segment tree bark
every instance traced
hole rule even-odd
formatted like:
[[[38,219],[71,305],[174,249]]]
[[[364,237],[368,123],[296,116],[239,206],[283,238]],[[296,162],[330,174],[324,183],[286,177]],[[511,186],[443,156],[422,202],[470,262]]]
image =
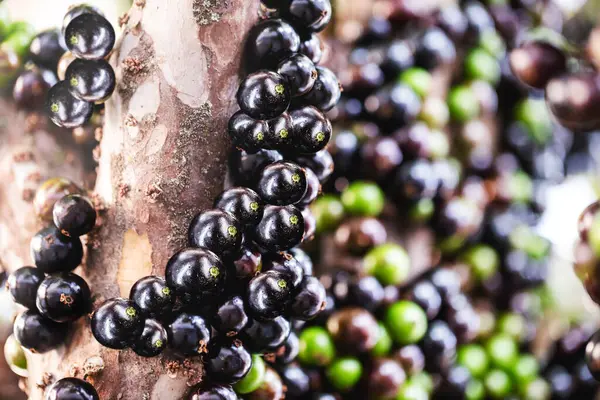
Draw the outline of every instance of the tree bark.
[[[194,214],[212,206],[213,199],[222,189],[230,143],[226,131],[227,119],[236,110],[235,95],[246,33],[257,20],[259,0],[136,0],[131,10],[122,18],[124,32],[111,58],[118,80],[117,89],[107,106],[94,196],[99,209],[98,227],[85,239],[87,254],[83,265],[76,271],[85,277],[91,288],[96,306],[106,299],[117,296],[127,297],[132,284],[141,277],[152,274],[163,275],[166,262],[175,251],[186,244],[187,227]],[[92,337],[89,327],[89,318],[81,318],[73,327],[65,345],[44,355],[28,354],[29,371],[28,390],[31,399],[43,399],[43,387],[52,381],[67,376],[86,377],[93,382],[102,399],[183,399],[192,386],[201,381],[202,370],[200,362],[175,360],[169,354],[153,359],[143,359],[129,350],[119,351],[103,348]],[[12,205],[0,208],[1,237],[10,239],[0,245],[0,260],[6,269],[15,269],[28,262],[28,245],[31,235],[39,228],[28,203],[4,196],[16,196],[13,182],[1,181],[0,200]],[[29,162],[33,172],[47,171],[82,182],[81,168],[59,169],[36,164],[27,152],[24,156],[2,156],[3,163]],[[47,148],[47,142],[28,146],[39,150]],[[41,180],[34,174],[33,178],[19,178],[24,182]],[[10,135],[17,142],[22,141],[15,135]]]

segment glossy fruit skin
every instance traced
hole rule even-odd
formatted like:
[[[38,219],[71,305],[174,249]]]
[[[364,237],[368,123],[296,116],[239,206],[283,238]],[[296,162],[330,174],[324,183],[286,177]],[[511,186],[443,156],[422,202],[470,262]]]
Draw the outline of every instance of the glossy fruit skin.
[[[287,389],[286,396],[290,396],[292,398],[299,398],[310,392],[310,378],[302,367],[295,363],[283,366],[277,369],[281,378]]]
[[[76,194],[65,196],[55,203],[53,210],[53,217],[55,225],[64,235],[72,237],[81,236],[88,233],[94,228],[96,220],[96,210],[92,203],[86,198]]]
[[[170,324],[167,328],[169,347],[179,354],[187,356],[202,354],[208,352],[211,339],[211,335],[210,326],[204,317],[197,315],[184,312],[178,315]]]
[[[565,53],[549,43],[540,41],[532,41],[524,44],[520,47],[512,51],[510,55],[510,64],[513,72],[518,79],[524,84],[537,89],[543,89],[551,79],[564,73],[567,69],[567,59]]]
[[[68,329],[68,325],[55,322],[44,317],[35,311],[30,310],[22,313],[15,319],[13,327],[13,333],[15,338],[21,346],[35,353],[44,353],[54,349],[63,343],[67,335]]]
[[[406,84],[398,83],[390,87],[384,87],[371,96],[366,101],[367,111],[386,124],[396,127],[398,125],[408,125],[415,121],[421,110],[422,105],[420,97]],[[370,108],[367,103],[370,103],[370,98],[375,99],[374,103],[378,105],[376,108]]]
[[[219,306],[212,320],[212,326],[220,333],[228,336],[232,336],[238,333],[244,329],[250,320],[245,310],[245,305],[241,296],[234,296]]]
[[[90,13],[86,14],[82,14],[72,19],[65,29],[65,39],[68,49],[79,58],[92,60],[105,58],[110,53],[114,46],[115,40],[115,33],[114,29],[107,19],[97,14]]]
[[[422,347],[426,362],[426,369],[429,371],[435,371],[439,372],[447,370],[455,360],[457,340],[455,335],[445,322],[437,320],[433,322],[429,325],[428,330],[423,339],[422,343]]]
[[[270,204],[283,206],[296,203],[301,200],[307,190],[306,175],[304,169],[296,164],[285,161],[280,161],[269,165],[261,172],[257,186],[257,192],[266,203]]]
[[[65,30],[71,21],[77,17],[83,14],[90,14],[88,13],[97,14],[102,16],[104,15],[100,9],[94,6],[86,4],[82,4],[78,5],[70,6],[67,12],[63,18],[62,25],[62,33],[64,37]]]
[[[93,111],[93,104],[76,98],[71,94],[69,82],[61,81],[52,87],[48,94],[45,106],[46,111],[53,122],[60,127],[69,128],[74,128],[85,124],[91,118]]]
[[[244,151],[234,150],[230,152],[229,166],[233,180],[235,185],[243,186],[254,187],[257,181],[257,177],[260,171],[267,165],[274,162],[282,160],[283,156],[277,151],[263,149],[254,154],[250,154]]]
[[[203,247],[213,252],[219,256],[228,257],[233,257],[237,255],[241,247],[243,236],[241,223],[237,221],[233,215],[225,211],[218,209],[212,209],[200,213],[196,215],[190,224],[188,231],[188,240],[190,245],[194,247]]]
[[[151,318],[147,318],[144,323],[144,329],[141,335],[132,342],[131,347],[136,354],[143,357],[154,357],[158,355],[166,348],[168,337],[167,332],[161,323]]]
[[[37,109],[44,105],[48,93],[51,88],[58,81],[55,75],[52,71],[40,68],[33,68],[24,71],[20,74],[15,82],[13,89],[13,99],[18,107],[26,109]]]
[[[242,341],[247,349],[255,353],[259,353],[267,351],[273,351],[279,348],[286,340],[290,334],[291,330],[291,325],[289,321],[281,316],[271,320],[261,321],[252,318],[240,335]]]
[[[293,257],[291,253],[285,252],[266,254],[263,257],[263,265],[262,272],[271,271],[276,271],[285,275],[288,282],[292,285],[293,291],[296,291],[303,279],[305,274],[302,265]]]
[[[208,375],[217,382],[231,384],[239,381],[249,372],[252,365],[252,358],[249,352],[239,342],[235,342],[213,344],[210,349],[208,356],[204,364]]]
[[[304,167],[304,171],[306,176],[307,189],[303,197],[296,204],[300,207],[306,207],[310,205],[318,196],[321,192],[321,183],[317,175],[309,168]]]
[[[66,195],[80,193],[81,189],[73,182],[65,178],[50,178],[42,183],[37,190],[33,201],[34,211],[38,218],[46,222],[53,222],[53,207],[56,202]]]
[[[270,252],[284,251],[292,248],[296,246],[301,242],[304,232],[304,219],[300,211],[295,206],[274,206],[270,205],[265,208],[263,218],[254,231],[253,239],[260,247]]]
[[[245,51],[246,59],[248,64],[249,70],[255,70],[261,68],[270,68],[274,70],[277,65],[283,60],[298,52],[300,45],[300,38],[291,25],[279,19],[269,19],[255,25],[248,34]]]
[[[243,111],[237,111],[230,119],[228,125],[228,132],[234,146],[250,153],[255,153],[266,145],[265,139],[269,131],[269,126],[267,121],[260,120],[256,120],[248,116]]]
[[[261,220],[264,210],[264,203],[258,194],[251,189],[244,187],[235,187],[222,192],[215,200],[214,207],[230,213],[234,216],[237,221],[245,227],[252,227],[257,225]]]
[[[384,244],[387,239],[387,232],[385,227],[378,219],[371,217],[360,217],[349,219],[342,223],[335,232],[334,237],[335,246],[344,251],[354,255],[363,255],[368,251],[377,246]]]
[[[73,273],[66,272],[48,276],[42,282],[37,290],[36,301],[36,305],[39,312],[45,317],[59,323],[74,321],[89,311],[91,304],[91,296],[89,287],[83,278]]]
[[[145,317],[160,318],[166,316],[172,311],[175,301],[175,296],[164,278],[150,275],[139,279],[132,287],[130,291],[129,297],[139,308]]]
[[[92,317],[91,324],[92,333],[98,342],[104,346],[114,349],[123,349],[129,346],[142,334],[144,327],[144,320],[141,311],[135,303],[127,299],[119,298],[114,298],[106,301],[99,307],[95,311]]]
[[[36,310],[36,296],[37,290],[41,283],[45,278],[45,274],[38,268],[26,266],[18,269],[9,275],[7,281],[7,288],[11,295],[14,301],[24,306],[29,309]]]
[[[332,14],[332,9],[330,0],[291,0],[286,6],[284,13],[285,18],[300,30],[304,30],[312,32],[319,32],[323,30],[331,20]]]
[[[233,269],[235,272],[235,279],[246,282],[255,276],[262,268],[262,255],[255,247],[242,247],[241,254],[236,260],[233,261]]]
[[[337,104],[341,96],[341,92],[342,88],[334,72],[327,68],[323,67],[316,67],[318,74],[318,76],[312,88],[306,95],[302,97],[302,101],[314,106],[323,111],[329,111]]]
[[[548,107],[560,124],[572,130],[591,130],[600,125],[600,115],[599,117],[595,106],[600,100],[600,83],[595,73],[587,73],[583,72],[576,74],[567,74],[551,79],[546,87],[546,103]],[[578,87],[582,88],[585,87],[588,94],[583,102],[578,97],[579,90],[572,89]]]
[[[286,398],[285,397],[285,388],[280,377],[278,373],[271,368],[267,368],[265,374],[264,380],[262,385],[256,390],[246,395],[245,398],[249,400],[282,399]]]
[[[294,361],[298,355],[300,346],[299,341],[297,334],[292,331],[282,345],[283,351],[279,349],[275,351],[276,358],[275,363],[279,365],[285,365],[290,363]]]
[[[309,169],[315,173],[321,183],[325,183],[334,171],[334,161],[330,152],[326,149],[323,149],[313,154],[299,155],[290,155],[293,161],[305,168]],[[336,161],[335,165],[337,169],[338,164]]]
[[[301,41],[299,49],[300,53],[305,55],[316,65],[321,61],[323,53],[323,45],[320,39],[317,34],[312,33],[308,38]]]
[[[299,263],[303,270],[303,275],[313,275],[313,263],[310,256],[303,250],[299,248],[292,248],[289,252],[295,259]]]
[[[227,385],[222,385],[216,384],[211,386],[208,388],[201,388],[194,392],[190,399],[191,400],[238,400],[237,395],[231,386]]]
[[[416,283],[408,292],[407,299],[419,305],[426,313],[427,317],[430,321],[436,318],[442,306],[442,298],[434,285],[430,281],[424,280]]]
[[[305,276],[298,289],[298,291],[291,303],[289,310],[290,314],[293,318],[306,321],[315,318],[321,310],[325,308],[326,296],[326,292],[324,287],[320,281],[314,276]]]
[[[291,101],[291,90],[285,78],[278,74],[268,70],[260,70],[247,76],[240,85],[236,96],[239,107],[242,111],[253,119],[264,120],[269,120],[277,117],[287,110]]]
[[[280,63],[277,69],[277,72],[286,79],[292,92],[292,96],[301,96],[309,92],[313,88],[318,76],[318,71],[314,64],[309,57],[299,53],[294,55]]]
[[[416,64],[428,70],[431,70],[439,66],[453,63],[456,58],[456,50],[454,44],[442,30],[437,28],[431,28],[424,32],[422,36],[418,40],[418,45],[415,54],[415,58]]]
[[[327,329],[336,343],[336,348],[345,351],[353,352],[353,354],[365,352],[370,350],[377,344],[380,334],[378,324],[372,314],[365,310],[360,308],[350,307],[352,308],[345,308],[332,314],[327,321]]]
[[[227,279],[227,272],[226,268],[216,254],[204,248],[187,248],[181,250],[172,256],[168,262],[165,271],[165,278],[168,286],[178,296],[188,295],[199,298],[206,298],[219,295],[224,290]]]
[[[596,379],[600,378],[600,332],[596,332],[591,338],[585,348],[585,361],[588,368],[590,372],[594,377]]]
[[[283,152],[287,152],[292,151],[293,146],[292,146],[294,137],[295,137],[292,120],[288,112],[284,112],[276,118],[268,121],[268,129],[266,133],[265,146],[263,147]]]
[[[31,42],[29,49],[29,53],[32,60],[35,64],[55,71],[58,61],[65,51],[63,46],[61,34],[58,29],[50,29],[41,32],[36,35]]]
[[[273,319],[283,314],[285,308],[291,300],[293,285],[290,276],[281,272],[275,271],[268,271],[258,275],[250,281],[247,291],[246,304],[249,312],[256,318],[263,320]]]
[[[325,148],[331,137],[332,127],[330,122],[317,108],[310,106],[305,106],[291,111],[290,115],[292,119],[294,134],[294,148],[296,152],[307,154],[313,154]]]
[[[45,396],[45,400],[101,400],[94,386],[86,381],[76,378],[63,378],[52,384],[47,390]]]
[[[69,272],[78,266],[81,262],[83,254],[82,244],[78,237],[72,238],[64,236],[56,227],[52,226],[43,229],[34,235],[31,241],[30,247],[32,259],[34,260],[36,267],[45,273],[64,272]]]
[[[371,276],[365,276],[363,277],[357,277],[351,280],[350,284],[348,286],[348,294],[347,299],[348,303],[355,306],[364,308],[369,311],[374,312],[382,303],[385,295],[383,287],[375,277]]]
[[[406,379],[406,374],[401,365],[396,360],[384,358],[379,358],[374,361],[367,379],[368,383],[368,393],[376,398],[393,398],[399,391]]]
[[[69,82],[71,93],[77,98],[84,101],[100,103],[106,101],[112,94],[116,85],[116,79],[114,71],[111,65],[103,59],[93,60],[77,59],[70,64],[65,73],[65,81]]]

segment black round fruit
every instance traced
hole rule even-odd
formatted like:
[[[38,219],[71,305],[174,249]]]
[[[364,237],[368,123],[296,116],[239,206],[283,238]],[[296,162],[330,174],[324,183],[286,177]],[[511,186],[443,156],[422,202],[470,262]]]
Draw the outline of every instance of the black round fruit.
[[[144,328],[142,334],[132,342],[131,347],[134,352],[139,355],[145,357],[153,357],[158,355],[165,349],[167,342],[167,332],[161,323],[153,319],[147,318],[144,323]]]
[[[207,353],[211,338],[210,326],[202,316],[183,312],[167,327],[169,346],[178,353],[184,355],[195,355]]]
[[[300,344],[298,336],[292,331],[282,345],[283,351],[280,350],[281,348],[275,351],[276,363],[282,365],[289,364],[295,360],[299,352],[300,348]]]
[[[294,149],[296,153],[312,154],[324,149],[330,139],[332,131],[332,127],[330,121],[316,108],[311,106],[307,106],[299,109],[293,110],[289,113],[292,119],[294,134]]]
[[[246,227],[252,227],[257,225],[260,221],[262,217],[264,209],[264,203],[258,194],[252,190],[246,187],[235,187],[222,192],[215,200],[214,207],[230,213],[234,216],[237,221]]]
[[[75,59],[68,67],[65,73],[65,81],[69,82],[71,93],[77,98],[84,101],[100,103],[105,101],[110,97],[114,90],[116,85],[116,79],[114,71],[111,65],[103,59],[95,60]]]
[[[385,294],[384,288],[382,286],[376,278],[372,276],[365,276],[363,277],[359,277],[352,279],[348,287],[347,301],[352,305],[362,307],[370,311],[374,311],[382,304]]]
[[[300,207],[306,207],[310,205],[318,197],[321,192],[321,183],[317,175],[309,168],[304,168],[307,184],[307,189],[305,194],[300,201],[295,204]]]
[[[325,308],[326,304],[326,292],[324,287],[316,277],[312,276],[305,276],[298,289],[298,292],[295,296],[290,305],[289,311],[292,318],[303,320],[310,320],[317,316],[319,312]]]
[[[141,311],[134,302],[123,298],[114,298],[106,301],[99,307],[95,311],[91,320],[91,329],[92,333],[98,342],[103,346],[115,349],[123,349],[129,346],[142,334],[144,327],[144,320]]]
[[[282,206],[296,203],[301,200],[307,190],[307,184],[305,170],[293,162],[279,161],[265,167],[259,176],[259,180],[257,186],[257,191],[263,200],[269,204],[278,205]]]
[[[168,262],[166,267],[165,274],[167,285],[171,289],[179,296],[188,295],[198,298],[206,298],[220,294],[224,290],[227,279],[227,272],[225,267],[219,258],[212,252],[204,248],[187,248],[181,250],[172,256]]]
[[[37,290],[41,283],[45,278],[45,274],[38,268],[26,266],[18,269],[9,275],[7,281],[7,286],[8,290],[15,302],[20,304],[29,309],[36,310],[36,298]]]
[[[425,279],[414,284],[408,291],[407,298],[421,307],[425,312],[429,320],[433,320],[439,313],[442,303],[442,298],[434,285]]]
[[[191,246],[205,248],[220,256],[228,257],[235,256],[239,253],[243,239],[242,226],[233,215],[228,212],[218,209],[212,209],[200,213],[196,215],[190,224],[188,232],[188,239]]]
[[[332,9],[330,0],[291,0],[284,11],[285,18],[290,21],[293,25],[302,30],[314,32],[319,32],[323,30],[331,20],[332,14]]]
[[[293,139],[294,137],[293,124],[290,114],[285,112],[268,122],[269,129],[266,138],[266,147],[275,150],[283,152],[293,151]]]
[[[290,275],[276,271],[268,271],[259,275],[251,280],[248,287],[247,292],[246,304],[250,313],[256,318],[263,320],[269,319],[273,319],[283,314],[284,310],[291,300],[293,287]]]
[[[275,253],[265,254],[263,257],[263,266],[262,271],[264,272],[273,270],[287,275],[288,283],[289,281],[295,290],[300,284],[305,274],[303,266],[289,253],[285,252]]]
[[[317,67],[318,75],[313,87],[306,95],[302,97],[302,101],[314,106],[323,111],[329,111],[337,104],[341,96],[342,88],[334,72],[327,68],[323,67]]]
[[[263,149],[254,154],[250,154],[244,151],[238,150],[234,150],[230,153],[229,164],[230,173],[235,185],[244,186],[255,186],[257,180],[257,176],[264,167],[269,164],[283,159],[283,157],[278,151],[272,150],[267,150]]]
[[[303,270],[303,275],[313,275],[313,263],[310,256],[303,250],[299,248],[292,248],[289,252],[301,266]]]
[[[321,183],[325,183],[334,171],[334,161],[332,155],[326,148],[313,154],[302,155],[298,156],[291,156],[292,160],[298,164],[313,171],[317,176]],[[338,168],[338,164],[336,160],[335,164],[336,172]]]
[[[190,398],[190,400],[238,400],[237,395],[231,386],[227,385],[220,385],[216,384],[209,387],[203,387],[194,392]]]
[[[53,218],[56,226],[65,236],[76,237],[89,233],[94,228],[96,220],[96,211],[92,203],[86,198],[82,196],[74,194],[65,196],[55,203],[53,210]]]
[[[44,317],[35,311],[30,310],[22,313],[15,319],[13,327],[13,333],[15,338],[24,348],[28,349],[34,353],[45,353],[58,347],[65,340],[68,330],[68,325],[55,322]]]
[[[34,110],[39,108],[44,105],[48,93],[52,86],[56,85],[57,79],[52,71],[41,68],[34,67],[26,70],[21,73],[16,80],[13,89],[13,99],[19,108]]]
[[[83,380],[76,378],[63,378],[52,384],[47,390],[45,396],[45,400],[99,400],[100,398],[96,390],[93,385]]]
[[[62,25],[62,33],[64,37],[64,32],[67,27],[72,20],[79,16],[83,14],[95,14],[103,16],[104,15],[100,9],[94,6],[86,4],[82,4],[78,5],[70,6],[67,12],[63,18]]]
[[[585,359],[588,369],[595,379],[600,379],[600,331],[594,334],[589,341],[586,346],[585,351]]]
[[[220,333],[228,336],[232,336],[240,332],[248,323],[249,319],[246,313],[243,299],[239,296],[234,296],[220,305],[213,319],[213,327]]]
[[[81,242],[78,237],[73,238],[64,236],[56,227],[52,226],[41,230],[32,238],[30,246],[31,254],[36,266],[44,273],[65,272],[69,272],[78,266],[81,262],[83,255],[83,250]]]
[[[291,101],[291,90],[286,80],[280,75],[274,72],[267,70],[260,70],[247,76],[240,85],[236,96],[239,107],[242,111],[253,119],[264,120],[272,119],[277,117],[287,110]]]
[[[260,321],[251,319],[247,326],[242,332],[240,336],[246,348],[255,353],[261,353],[267,351],[273,351],[279,348],[286,340],[290,334],[291,330],[291,325],[289,321],[281,316],[274,319],[266,321]]]
[[[300,365],[293,363],[278,368],[278,371],[286,388],[286,397],[295,398],[301,398],[309,393],[310,389],[310,377]]]
[[[129,297],[139,308],[144,316],[148,317],[159,318],[166,316],[171,312],[175,301],[175,296],[171,289],[164,278],[157,276],[147,276],[138,280],[132,287],[130,291]]]
[[[321,61],[323,53],[323,45],[318,35],[313,33],[306,39],[301,41],[299,51],[300,53],[305,55],[316,65]]]
[[[67,47],[76,57],[86,59],[101,59],[106,57],[112,50],[115,42],[115,33],[114,29],[108,20],[101,15],[93,13],[84,13],[72,19],[67,26],[65,30],[65,39]]]
[[[267,121],[253,119],[248,116],[242,111],[237,111],[230,119],[228,125],[228,132],[234,146],[250,153],[255,153],[266,145],[266,140],[269,130],[269,126]]]
[[[91,118],[93,111],[93,104],[76,98],[70,93],[70,85],[67,81],[62,81],[53,86],[49,91],[45,105],[45,108],[51,120],[58,126],[66,128],[74,128],[85,124]]]
[[[431,323],[425,335],[422,340],[422,347],[426,362],[427,371],[433,371],[438,372],[447,371],[449,367],[453,364],[456,356],[456,352],[457,338],[445,322],[437,320]]]
[[[76,320],[90,310],[91,302],[91,296],[89,287],[84,279],[78,275],[68,272],[47,276],[39,286],[36,297],[36,305],[39,312],[45,317],[57,322],[63,323]]]
[[[306,94],[313,88],[318,76],[318,71],[311,59],[303,54],[296,54],[281,62],[278,67],[277,72],[287,80],[293,96],[300,96]]]
[[[241,255],[233,262],[233,266],[235,274],[235,278],[238,280],[247,282],[248,281],[261,271],[262,265],[262,255],[254,246],[242,248]]]
[[[255,230],[253,239],[260,247],[270,252],[276,252],[290,249],[296,246],[301,242],[304,232],[304,219],[300,210],[293,206],[266,206],[264,213],[263,218]]]
[[[254,26],[249,33],[246,45],[245,54],[249,70],[255,70],[261,68],[274,68],[283,60],[298,52],[300,45],[300,38],[291,25],[279,19],[268,19]]]
[[[40,32],[36,35],[31,42],[29,49],[29,53],[32,60],[36,65],[55,71],[60,57],[64,54],[65,50],[63,46],[61,34],[58,29],[51,29]]]
[[[211,346],[207,359],[204,364],[207,372],[212,379],[218,382],[231,384],[241,380],[249,371],[252,366],[252,358],[250,354],[239,341],[235,340],[231,342],[221,343]]]

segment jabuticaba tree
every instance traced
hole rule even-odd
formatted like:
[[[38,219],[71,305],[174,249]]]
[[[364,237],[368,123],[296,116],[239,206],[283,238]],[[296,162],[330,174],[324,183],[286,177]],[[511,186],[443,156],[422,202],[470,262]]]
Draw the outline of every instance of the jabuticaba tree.
[[[110,297],[127,296],[133,283],[148,274],[163,275],[168,258],[185,243],[189,221],[201,210],[211,208],[214,198],[222,191],[230,142],[227,133],[227,122],[237,108],[235,96],[239,80],[245,35],[258,19],[259,0],[136,0],[128,13],[121,18],[122,30],[110,60],[117,76],[117,88],[106,106],[101,142],[95,153],[98,163],[96,183],[90,187],[99,213],[96,229],[84,244],[86,254],[84,264],[76,271],[85,278],[92,290],[95,307]],[[202,380],[203,371],[200,363],[190,360],[184,362],[166,357],[144,359],[129,351],[112,350],[101,346],[91,335],[88,318],[82,318],[74,324],[63,347],[44,354],[27,354],[29,374],[26,387],[30,399],[43,399],[43,387],[63,377],[72,376],[92,381],[102,399],[183,399],[193,386]],[[20,124],[0,124],[0,175],[0,264],[9,271],[30,264],[29,239],[41,226],[34,216],[32,198],[38,184],[50,176],[64,176],[80,183],[85,181],[84,155],[79,151],[59,146],[60,139],[40,128],[24,134],[25,118],[8,104],[0,107],[2,117]]]

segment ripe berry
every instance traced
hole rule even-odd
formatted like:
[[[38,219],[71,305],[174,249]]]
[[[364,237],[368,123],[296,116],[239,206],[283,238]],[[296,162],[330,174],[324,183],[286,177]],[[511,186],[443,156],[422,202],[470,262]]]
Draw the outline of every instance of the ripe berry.
[[[281,62],[278,67],[277,72],[286,79],[291,90],[292,96],[300,96],[309,92],[313,87],[317,79],[318,75],[317,69],[312,61],[306,56],[302,54],[296,54]]]
[[[440,28],[431,28],[424,32],[418,40],[418,45],[415,54],[415,60],[417,65],[430,71],[440,66],[453,64],[456,58],[456,49],[453,42],[450,39]]]
[[[73,321],[88,312],[91,304],[91,297],[89,287],[84,279],[77,275],[69,272],[51,275],[45,278],[39,286],[36,297],[36,305],[39,312],[45,317],[57,322],[66,322]]]
[[[115,41],[115,33],[114,29],[108,20],[99,14],[90,13],[86,14],[82,14],[72,19],[65,29],[65,39],[68,49],[79,58],[88,59],[101,59],[107,56],[113,48]]]
[[[342,88],[334,72],[327,68],[323,67],[317,67],[318,76],[312,88],[306,95],[302,97],[302,101],[303,101],[318,108],[323,111],[329,111],[337,104],[341,96]]]
[[[295,156],[291,156],[292,160],[301,166],[312,170],[317,176],[321,183],[325,183],[334,171],[334,162],[333,157],[327,149],[323,149],[313,154]],[[338,165],[337,160],[335,163],[336,172],[337,171]]]
[[[254,154],[250,154],[244,151],[237,150],[233,150],[230,155],[229,164],[230,171],[234,184],[241,186],[255,186],[258,175],[266,165],[283,159],[283,156],[279,152],[272,150],[261,150]]]
[[[310,377],[305,369],[304,369],[296,363],[280,366],[278,371],[286,388],[286,397],[295,398],[301,398],[310,392],[311,387]]]
[[[215,384],[207,388],[205,387],[201,388],[194,392],[190,398],[190,400],[238,400],[237,395],[231,386],[227,385],[223,385]]]
[[[66,128],[74,128],[85,124],[91,118],[93,111],[93,104],[76,98],[70,93],[70,84],[66,81],[61,81],[52,87],[49,91],[45,106],[47,112],[51,120],[58,126]]]
[[[291,151],[293,147],[293,141],[294,135],[292,119],[288,113],[285,112],[276,118],[269,121],[268,120],[269,130],[266,137],[266,145],[268,148],[283,152]]]
[[[304,232],[304,219],[300,211],[295,206],[266,206],[264,213],[263,218],[255,230],[253,239],[262,248],[270,252],[284,251],[292,248],[296,246],[301,242]]]
[[[230,118],[228,126],[228,132],[235,147],[242,149],[253,154],[265,146],[265,140],[269,131],[269,126],[267,121],[253,119],[248,116],[242,111],[238,111]]]
[[[271,271],[276,271],[287,275],[288,280],[292,285],[295,290],[300,284],[304,276],[304,270],[301,264],[289,253],[283,252],[275,253],[263,255],[263,265],[262,272]]]
[[[56,227],[52,226],[40,230],[32,239],[30,244],[31,256],[35,263],[36,267],[45,273],[64,272],[69,272],[78,266],[81,262],[83,254],[82,244],[78,237],[73,238],[65,236]]]
[[[417,304],[424,310],[429,320],[433,320],[439,313],[442,303],[442,299],[438,291],[434,285],[428,281],[424,280],[418,282],[412,287],[409,290],[407,294],[407,299]]]
[[[369,311],[374,311],[382,304],[385,294],[384,289],[377,279],[372,276],[366,276],[362,277],[353,278],[348,286],[348,294],[347,298],[349,303],[353,305],[367,309]]]
[[[292,248],[289,252],[301,266],[303,270],[303,275],[313,275],[313,263],[310,256],[303,250],[299,248]]]
[[[266,70],[261,70],[248,75],[240,85],[237,94],[237,101],[239,106],[242,111],[253,119],[266,120],[276,118],[288,109],[291,99],[291,90],[286,80],[280,75],[274,72]]]
[[[330,122],[317,108],[310,106],[299,108],[290,112],[293,124],[295,146],[294,148],[298,153],[312,154],[324,149],[330,139],[332,131],[332,127]]]
[[[77,5],[71,6],[63,18],[62,27],[62,33],[64,36],[64,31],[72,20],[79,16],[83,14],[95,14],[103,16],[104,15],[100,9],[94,6],[86,4]]]
[[[234,256],[239,252],[242,242],[243,237],[241,224],[237,221],[233,215],[225,211],[218,209],[212,209],[200,213],[196,215],[189,226],[188,235],[188,239],[191,246],[198,247],[203,247],[215,253],[220,256]]]
[[[44,317],[35,311],[30,310],[22,313],[15,319],[13,327],[13,333],[15,338],[24,348],[28,349],[34,353],[45,353],[58,347],[63,342],[67,335],[68,325],[55,322]]]
[[[233,215],[238,222],[246,227],[254,227],[259,223],[263,215],[264,207],[264,203],[258,194],[252,190],[246,187],[235,187],[222,192],[215,200],[214,207],[222,210],[228,212]]]
[[[62,43],[63,39],[59,30],[57,29],[51,29],[40,32],[36,35],[31,42],[29,49],[29,53],[32,60],[36,65],[41,66],[50,70],[55,71],[59,60],[65,51]]]
[[[283,60],[298,52],[300,45],[300,38],[291,25],[279,19],[269,19],[255,25],[249,33],[245,50],[250,70],[255,70],[261,68],[274,68]]]
[[[53,222],[53,208],[55,203],[66,195],[80,193],[81,189],[73,182],[65,178],[51,178],[42,183],[36,192],[33,204],[35,213],[37,217],[46,222]]]
[[[290,305],[289,311],[291,317],[301,320],[309,320],[314,318],[321,310],[325,308],[326,296],[325,288],[317,278],[313,276],[305,276],[298,289],[298,292]]]
[[[15,82],[13,89],[13,98],[16,104],[19,108],[30,109],[37,109],[44,105],[48,93],[52,86],[56,84],[57,80],[56,76],[52,71],[39,68],[32,68],[22,72]]]
[[[36,310],[36,295],[38,287],[45,278],[44,273],[38,268],[26,266],[18,269],[9,275],[7,281],[7,287],[14,301],[24,306],[29,309]]]
[[[368,393],[376,398],[394,398],[399,391],[406,380],[406,374],[403,368],[396,360],[384,358],[377,358],[373,363],[369,374],[367,378],[367,387]]]
[[[227,277],[227,272],[225,267],[219,258],[212,252],[204,248],[187,248],[181,250],[171,257],[167,264],[165,272],[166,281],[169,288],[174,290],[175,294],[179,296],[188,295],[199,298],[205,298],[218,295],[224,290]]]
[[[65,81],[69,82],[71,93],[77,98],[84,101],[100,103],[105,101],[110,97],[114,90],[116,85],[116,79],[114,71],[111,65],[103,59],[97,60],[93,60],[77,59],[70,64],[65,73]]]
[[[302,210],[302,214],[304,221],[304,234],[301,242],[307,242],[313,240],[317,225],[316,218],[313,214],[309,207]]]
[[[305,55],[316,65],[321,61],[324,49],[323,50],[323,45],[318,35],[313,33],[306,39],[301,41],[299,51],[301,54]]]
[[[317,175],[309,168],[304,168],[307,184],[307,188],[306,192],[299,202],[295,203],[300,207],[304,207],[308,206],[317,198],[321,191],[321,184]]]
[[[257,186],[257,192],[266,203],[277,205],[287,205],[296,203],[301,200],[307,190],[306,174],[303,168],[291,162],[280,161],[269,165],[261,172]]]
[[[251,319],[247,326],[242,332],[240,336],[246,348],[253,352],[258,353],[270,350],[275,350],[282,345],[290,334],[291,330],[291,325],[289,321],[281,316],[274,319],[266,321],[260,321]]]
[[[130,291],[129,297],[139,308],[144,316],[148,317],[159,318],[165,316],[172,311],[173,306],[175,302],[175,296],[172,292],[170,287],[168,287],[164,278],[156,276],[147,276],[138,280],[132,287]]]
[[[91,322],[91,329],[92,333],[96,339],[101,345],[114,349],[123,349],[129,346],[142,334],[144,327],[144,320],[141,311],[135,303],[127,299],[119,298],[114,298],[106,301],[98,308],[94,312]]]
[[[96,390],[93,385],[83,380],[76,378],[63,378],[52,384],[47,390],[45,396],[45,400],[99,400],[100,398]]]
[[[319,32],[323,30],[331,20],[332,14],[332,10],[330,0],[291,0],[284,13],[285,18],[289,20],[295,26],[301,29],[314,32]]]
[[[212,379],[218,382],[231,384],[240,380],[249,372],[252,365],[252,357],[240,342],[234,341],[229,343],[220,343],[212,346],[208,354],[208,358],[205,362],[206,371]]]
[[[178,353],[184,355],[196,355],[208,352],[208,347],[210,343],[211,336],[210,327],[204,318],[199,315],[190,314],[183,312],[167,327],[169,346]]]
[[[427,371],[436,372],[446,371],[454,362],[456,355],[456,350],[457,340],[455,335],[445,322],[439,320],[431,323],[422,341],[422,347],[426,362],[426,367]]]
[[[246,301],[248,309],[253,316],[262,320],[275,318],[283,314],[284,309],[291,300],[291,292],[293,289],[291,278],[288,274],[276,271],[268,271],[257,276],[250,281],[247,291],[247,297]]]
[[[158,355],[165,349],[167,342],[167,332],[161,323],[153,319],[147,318],[144,323],[144,329],[140,337],[136,338],[131,345],[132,350],[137,354],[144,357],[153,357]]]
[[[510,54],[510,65],[515,76],[523,83],[534,88],[543,89],[551,79],[564,73],[567,68],[567,60],[564,52],[555,47],[550,43],[539,41],[533,41],[524,44],[520,47],[513,50]]]
[[[403,164],[397,171],[394,188],[395,186],[396,195],[399,200],[417,201],[423,199],[432,199],[437,192],[439,182],[434,172],[432,163],[425,159],[419,159]]]
[[[285,365],[290,363],[294,361],[298,355],[300,348],[300,344],[298,336],[293,332],[291,332],[288,337],[282,345],[283,349],[284,350],[278,349],[275,353],[276,358],[275,362],[280,365]]]
[[[56,226],[65,236],[76,237],[89,233],[94,228],[96,220],[96,211],[92,203],[85,197],[78,195],[67,195],[55,203],[53,210],[53,218]]]
[[[243,281],[248,281],[256,275],[261,270],[262,266],[262,256],[260,252],[256,249],[247,247],[244,247],[241,252],[241,256],[236,259],[233,263],[234,268],[235,272],[235,279]]]
[[[239,296],[234,296],[219,306],[213,319],[212,326],[220,333],[228,336],[232,336],[240,332],[248,323],[249,319],[246,313],[243,299]]]

